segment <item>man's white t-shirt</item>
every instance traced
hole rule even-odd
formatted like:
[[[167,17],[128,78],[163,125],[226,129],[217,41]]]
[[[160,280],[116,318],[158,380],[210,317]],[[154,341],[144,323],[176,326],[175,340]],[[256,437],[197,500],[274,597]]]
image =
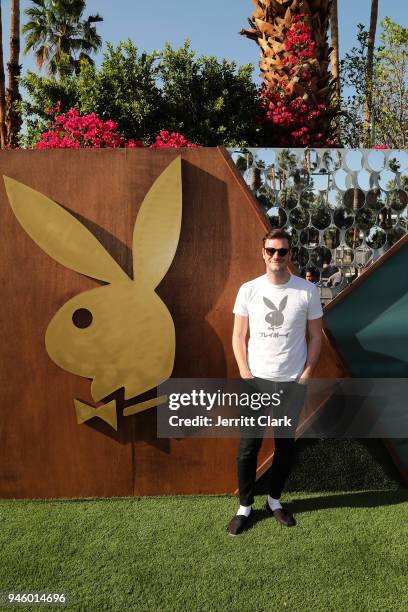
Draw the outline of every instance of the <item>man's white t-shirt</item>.
[[[253,376],[278,381],[287,381],[296,380],[301,374],[305,366],[307,355],[306,330],[308,320],[321,318],[323,314],[318,290],[314,284],[291,274],[289,281],[282,285],[275,285],[270,282],[266,274],[242,285],[239,290],[233,310],[234,314],[249,317],[248,365]]]

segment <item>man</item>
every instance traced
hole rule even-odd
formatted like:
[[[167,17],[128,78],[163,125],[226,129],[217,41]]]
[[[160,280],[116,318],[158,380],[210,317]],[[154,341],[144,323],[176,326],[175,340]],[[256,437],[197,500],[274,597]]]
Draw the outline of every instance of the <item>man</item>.
[[[327,278],[326,285],[328,287],[335,287],[341,283],[343,279],[342,271],[339,268],[338,271],[334,273],[334,274]]]
[[[317,270],[313,267],[310,267],[306,269],[305,278],[306,280],[315,284],[319,281],[319,275]]]
[[[311,377],[320,354],[322,333],[322,310],[317,288],[312,284],[289,273],[288,268],[290,257],[290,237],[284,230],[276,229],[266,235],[263,240],[262,256],[266,266],[266,274],[242,285],[239,290],[233,311],[235,315],[232,344],[241,377],[255,388],[263,391],[268,390],[272,393],[282,393],[281,415],[290,410],[296,419],[304,401],[307,380]],[[237,460],[240,507],[226,529],[230,535],[238,535],[248,526],[254,500],[253,491],[255,483],[257,455],[262,442],[263,431],[257,430],[255,437],[241,437]],[[294,447],[295,426],[290,438],[275,435],[275,452],[270,474],[269,493],[265,509],[280,523],[286,526],[292,526],[296,524],[293,516],[281,506],[279,499],[290,470]],[[247,351],[246,340],[248,327],[250,334]]]
[[[331,265],[330,262],[324,261],[322,265],[322,267],[321,280],[324,286],[330,286],[327,284],[329,279],[334,275],[339,272],[339,269],[335,266]]]

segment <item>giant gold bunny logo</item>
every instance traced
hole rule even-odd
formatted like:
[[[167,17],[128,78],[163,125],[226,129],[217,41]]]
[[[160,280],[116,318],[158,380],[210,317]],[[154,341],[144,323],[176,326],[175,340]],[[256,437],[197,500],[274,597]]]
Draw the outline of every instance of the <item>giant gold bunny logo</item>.
[[[42,194],[8,177],[4,177],[8,198],[17,220],[36,244],[52,258],[68,268],[108,284],[84,292],[72,298],[60,308],[49,323],[45,337],[46,350],[53,361],[66,371],[92,379],[91,394],[94,401],[99,402],[123,386],[125,401],[152,389],[169,377],[173,369],[175,352],[175,329],[171,315],[155,290],[169,268],[176,252],[181,228],[182,202],[181,161],[179,156],[158,177],[146,195],[136,219],[133,232],[133,280],[129,277],[88,229],[66,210]],[[76,399],[75,404],[78,424],[97,416],[117,430],[117,411],[115,399],[95,409]],[[167,398],[154,398],[124,409],[123,414],[128,416],[162,403]]]

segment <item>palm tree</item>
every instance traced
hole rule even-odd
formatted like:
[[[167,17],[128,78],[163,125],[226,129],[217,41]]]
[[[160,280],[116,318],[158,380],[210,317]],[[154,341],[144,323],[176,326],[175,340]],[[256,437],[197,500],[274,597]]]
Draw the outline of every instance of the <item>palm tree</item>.
[[[256,42],[261,49],[260,67],[266,92],[282,91],[301,98],[311,104],[323,103],[328,110],[331,106],[333,97],[333,85],[329,71],[330,59],[330,51],[327,39],[330,13],[330,0],[253,0],[256,8],[249,20],[250,29],[242,29],[240,33]],[[313,50],[305,60],[294,65],[290,63],[291,52],[288,46],[288,33],[293,33],[300,18],[312,37]],[[319,131],[328,134],[334,112],[329,112],[319,120]]]
[[[13,148],[18,146],[18,136],[21,126],[21,116],[15,105],[21,100],[21,96],[19,92],[18,79],[20,75],[19,55],[20,53],[20,4],[19,0],[11,0],[10,9],[10,40],[8,70],[8,85],[6,93],[6,115],[5,119],[6,129],[6,137],[7,145]]]
[[[373,85],[373,68],[374,48],[376,31],[378,14],[378,0],[371,0],[371,7],[370,24],[367,45],[367,57],[366,90],[364,114],[363,137],[363,146],[368,149],[371,145],[371,135],[372,107]]]
[[[244,147],[234,152],[240,155],[236,158],[235,163],[237,168],[242,174],[249,169],[253,162],[253,155],[248,148]]]
[[[287,179],[295,172],[297,163],[296,155],[288,149],[283,149],[278,155],[279,173],[280,189],[283,190],[286,188]]]
[[[338,11],[337,0],[331,0],[330,11],[330,22],[331,44],[332,49],[331,56],[331,71],[335,90],[334,101],[335,107],[340,108],[341,96],[340,72],[339,70],[339,47],[338,24]],[[336,124],[337,140],[340,141],[340,122],[337,118]]]
[[[339,70],[339,48],[338,25],[338,11],[337,0],[331,0],[330,11],[330,21],[331,43],[332,50],[331,55],[331,67],[332,77],[335,82],[335,89],[337,101],[339,102],[341,98],[340,73]]]
[[[87,19],[82,19],[86,4],[85,0],[32,0],[33,7],[26,9],[25,13],[30,20],[23,26],[23,33],[27,35],[25,43],[24,53],[34,50],[39,70],[47,63],[49,73],[54,75],[58,73],[60,78],[75,71],[79,71],[81,61],[85,60],[93,64],[90,54],[99,50],[102,44],[102,39],[97,33],[94,24],[104,20],[99,14],[89,16]]]
[[[334,165],[334,161],[331,156],[331,151],[325,151],[322,156],[321,163],[321,168],[320,172],[323,174],[327,174],[328,179],[327,182],[324,199],[324,203],[325,207],[329,207],[329,192],[331,188],[333,179]]]
[[[2,33],[2,22],[1,1],[0,3],[0,138],[1,148],[4,148],[6,141],[5,118],[6,107],[5,100],[5,82],[4,63],[3,56]]]

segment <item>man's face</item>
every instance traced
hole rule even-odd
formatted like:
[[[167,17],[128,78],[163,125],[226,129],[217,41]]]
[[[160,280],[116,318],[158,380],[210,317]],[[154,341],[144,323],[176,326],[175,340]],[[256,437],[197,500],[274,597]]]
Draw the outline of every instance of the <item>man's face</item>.
[[[305,277],[307,281],[313,282],[314,278],[313,279],[313,274],[310,272],[306,272],[306,273]]]
[[[264,248],[262,250],[262,254],[266,265],[267,271],[274,272],[281,272],[287,269],[290,259],[290,253],[288,241],[284,238],[275,238],[273,239],[268,239],[265,244]],[[278,251],[280,249],[284,249],[288,252],[284,255],[280,255]],[[272,255],[267,249],[276,249]]]

